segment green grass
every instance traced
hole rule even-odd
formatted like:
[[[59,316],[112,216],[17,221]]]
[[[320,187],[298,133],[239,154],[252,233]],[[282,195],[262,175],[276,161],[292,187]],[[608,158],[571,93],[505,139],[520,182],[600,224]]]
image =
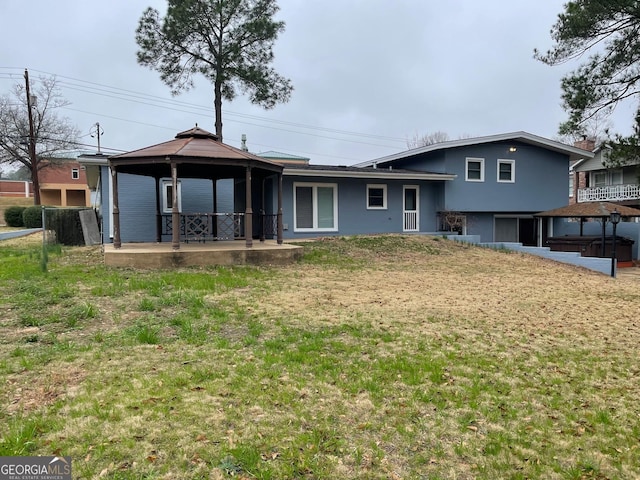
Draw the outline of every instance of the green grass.
[[[580,479],[635,478],[640,460],[638,329],[633,324],[637,308],[636,285],[610,284],[608,277],[581,276],[581,302],[570,305],[571,316],[552,310],[562,302],[551,295],[576,278],[576,271],[544,264],[549,274],[544,282],[525,258],[454,245],[447,240],[389,236],[334,239],[306,243],[303,262],[284,268],[211,268],[153,272],[106,268],[80,248],[50,252],[47,272],[40,272],[38,250],[0,247],[0,399],[0,455],[72,455],[75,478],[143,479],[257,478],[262,479],[329,478],[343,479],[532,478]],[[497,300],[465,310],[459,300],[471,295],[474,287]],[[502,262],[525,278],[528,294],[511,287],[515,281]],[[605,296],[609,302],[594,320],[593,311]],[[351,284],[362,285],[360,294],[347,293]],[[452,271],[463,267],[466,275],[453,276]],[[451,285],[438,294],[433,286]],[[492,269],[504,276],[486,276]]]

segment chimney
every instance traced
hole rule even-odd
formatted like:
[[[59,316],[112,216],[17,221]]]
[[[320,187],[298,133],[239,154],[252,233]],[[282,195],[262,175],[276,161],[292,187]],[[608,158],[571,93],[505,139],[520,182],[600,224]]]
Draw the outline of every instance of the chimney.
[[[241,150],[248,152],[248,147],[247,149],[246,141],[247,139],[246,134],[242,134],[241,139]]]
[[[583,136],[583,138],[574,142],[574,147],[584,149],[582,150],[587,150],[591,152],[595,150],[595,139],[589,138],[587,136]]]

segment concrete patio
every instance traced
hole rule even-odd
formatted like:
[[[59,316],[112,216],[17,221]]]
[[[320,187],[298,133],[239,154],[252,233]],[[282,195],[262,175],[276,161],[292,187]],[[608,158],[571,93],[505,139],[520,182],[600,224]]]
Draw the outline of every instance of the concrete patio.
[[[293,263],[302,257],[303,247],[297,245],[285,244],[278,245],[275,240],[268,240],[263,242],[254,242],[252,247],[247,248],[243,241],[220,241],[204,243],[181,243],[179,250],[174,250],[171,243],[123,243],[120,249],[116,249],[113,244],[104,244],[104,263],[109,266],[138,268],[145,269],[167,269],[179,267],[223,265],[284,265]]]

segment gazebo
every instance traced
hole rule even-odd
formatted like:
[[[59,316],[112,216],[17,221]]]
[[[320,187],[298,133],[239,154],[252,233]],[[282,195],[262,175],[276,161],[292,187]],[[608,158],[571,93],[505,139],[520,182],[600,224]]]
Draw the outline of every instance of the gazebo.
[[[584,222],[589,219],[596,219],[600,220],[602,224],[601,243],[601,249],[600,256],[604,258],[605,254],[606,225],[615,210],[622,218],[636,217],[640,217],[640,209],[630,207],[609,202],[584,202],[570,205],[551,210],[538,213],[533,216],[540,219],[545,218],[575,218],[579,220],[580,224],[579,236],[571,239],[576,245],[580,245],[580,240],[583,236],[584,228]]]
[[[171,244],[174,251],[181,249],[181,234],[188,238],[190,234],[198,236],[211,231],[210,221],[216,213],[216,181],[222,179],[244,180],[245,188],[244,235],[246,248],[251,248],[253,244],[254,199],[251,194],[256,190],[264,200],[265,178],[276,177],[277,193],[276,233],[278,246],[283,243],[282,203],[282,178],[283,166],[220,142],[217,136],[200,128],[196,127],[186,131],[178,133],[174,139],[166,142],[110,157],[108,161],[113,187],[113,247],[120,250],[122,244],[121,240],[118,173],[148,176],[155,178],[155,191],[156,241],[160,244],[163,230],[171,234]],[[213,201],[211,213],[190,218],[180,213],[178,198],[178,180],[183,178],[200,179],[209,179],[212,183]],[[171,178],[171,214],[163,217],[161,209],[161,195],[160,182],[162,178]]]

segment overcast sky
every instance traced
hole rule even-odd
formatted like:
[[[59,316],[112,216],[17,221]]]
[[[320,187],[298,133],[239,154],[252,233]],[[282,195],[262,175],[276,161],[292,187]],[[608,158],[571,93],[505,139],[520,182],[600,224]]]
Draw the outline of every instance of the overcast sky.
[[[272,150],[309,157],[313,163],[350,165],[407,149],[407,137],[443,130],[453,139],[463,136],[481,136],[522,130],[550,138],[556,137],[559,123],[566,118],[561,106],[560,78],[579,64],[550,67],[533,59],[533,48],[545,50],[553,44],[549,33],[566,0],[281,0],[277,18],[286,21],[286,30],[277,41],[275,67],[279,73],[291,79],[295,88],[290,102],[267,111],[251,105],[243,97],[223,105],[224,141],[239,148],[242,133],[247,135],[249,149],[255,153]],[[104,131],[102,146],[127,151],[172,139],[176,133],[197,125],[214,132],[212,87],[200,78],[192,91],[173,98],[156,72],[136,64],[135,30],[143,10],[151,5],[165,15],[165,0],[30,0],[0,0],[0,94],[8,93],[15,82],[23,82],[23,69],[28,68],[33,81],[40,75],[56,74],[63,96],[73,103],[60,112],[80,128],[83,143],[96,144],[88,134],[97,121]]]

